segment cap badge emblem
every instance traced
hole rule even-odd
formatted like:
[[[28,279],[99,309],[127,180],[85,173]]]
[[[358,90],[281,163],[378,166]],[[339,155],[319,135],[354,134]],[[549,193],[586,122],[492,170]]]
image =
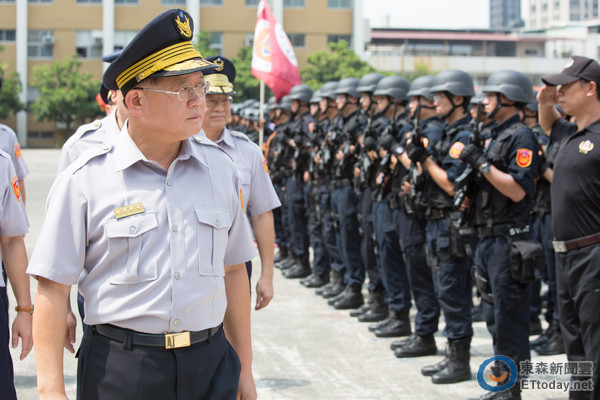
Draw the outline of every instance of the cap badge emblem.
[[[192,37],[192,32],[190,24],[190,21],[188,17],[182,10],[178,10],[174,15],[174,19],[175,25],[183,39],[190,40]]]
[[[574,60],[571,58],[570,58],[565,65],[563,69],[564,71],[564,69],[568,69],[570,67],[574,64]]]
[[[585,154],[586,154],[592,150],[593,150],[594,146],[594,144],[589,140],[584,140],[586,141],[582,141],[579,145],[579,152]]]
[[[224,67],[224,60],[219,57],[212,62],[218,66],[215,70],[219,72],[223,71]]]

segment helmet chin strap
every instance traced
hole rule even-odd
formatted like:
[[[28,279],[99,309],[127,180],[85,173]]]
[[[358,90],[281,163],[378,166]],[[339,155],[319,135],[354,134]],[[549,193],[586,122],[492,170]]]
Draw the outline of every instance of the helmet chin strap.
[[[449,117],[458,107],[453,101],[451,95],[452,97],[451,93],[447,92],[444,93],[446,94],[444,94],[450,103],[451,104],[451,108],[448,112],[441,116],[442,119],[445,119]]]
[[[485,114],[489,119],[493,119],[501,107],[510,107],[514,104],[502,103],[500,93],[495,93],[496,95],[496,99],[497,99],[495,108],[489,113]]]

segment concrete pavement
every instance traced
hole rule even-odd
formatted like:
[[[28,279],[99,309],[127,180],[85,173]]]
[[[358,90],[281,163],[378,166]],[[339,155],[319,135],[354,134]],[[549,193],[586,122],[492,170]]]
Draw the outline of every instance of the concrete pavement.
[[[285,280],[277,269],[275,276],[275,298],[266,309],[252,312],[254,360],[254,372],[259,398],[269,400],[303,399],[473,399],[486,392],[479,387],[475,375],[480,364],[493,355],[491,340],[484,323],[474,323],[475,336],[472,343],[471,354],[472,380],[452,385],[435,385],[420,373],[421,367],[437,362],[442,358],[445,340],[438,331],[436,339],[440,351],[438,355],[412,359],[396,359],[388,347],[393,339],[381,339],[368,332],[367,326],[348,316],[348,311],[338,311],[327,305],[325,300],[299,284],[297,280]],[[31,171],[26,180],[27,207],[31,228],[26,238],[27,250],[31,254],[44,218],[44,203],[54,178],[59,150],[23,149],[23,155]],[[37,399],[35,361],[33,352],[24,361],[18,361],[18,349],[12,351],[15,367],[15,380],[19,399]],[[75,399],[76,358],[65,351],[65,380],[69,398]],[[523,393],[523,399],[565,399],[569,396],[560,390],[528,390]],[[564,356],[540,357],[532,351],[532,362],[563,363],[567,360]],[[254,270],[258,272],[260,264],[255,260]],[[445,324],[440,321],[440,333]],[[31,291],[35,294],[35,282]],[[82,333],[78,330],[78,341]],[[12,306],[15,299],[11,296]]]

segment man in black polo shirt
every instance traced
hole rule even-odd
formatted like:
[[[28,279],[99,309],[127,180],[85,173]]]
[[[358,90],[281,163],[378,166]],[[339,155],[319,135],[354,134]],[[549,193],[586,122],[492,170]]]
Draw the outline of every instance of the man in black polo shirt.
[[[554,165],[554,172],[551,190],[552,204],[552,223],[555,240],[557,286],[559,315],[568,361],[582,361],[593,362],[593,391],[570,391],[570,399],[596,399],[600,397],[598,365],[600,361],[600,313],[596,310],[600,300],[600,182],[600,176],[597,171],[600,166],[600,66],[596,61],[583,57],[573,56],[561,73],[543,78],[545,86],[538,95],[541,127],[547,132],[551,130],[551,137],[561,143]],[[566,113],[575,117],[577,123],[571,123],[559,118],[554,106],[557,102]],[[572,376],[572,382],[577,385],[589,380],[590,376]]]

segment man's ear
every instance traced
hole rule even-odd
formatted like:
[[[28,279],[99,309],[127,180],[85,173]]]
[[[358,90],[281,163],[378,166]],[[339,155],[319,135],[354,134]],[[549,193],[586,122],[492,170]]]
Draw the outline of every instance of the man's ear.
[[[592,96],[597,97],[598,87],[596,82],[592,81],[589,82],[590,85],[586,94],[588,96]]]
[[[124,98],[124,101],[127,108],[132,115],[139,116],[141,115],[143,111],[144,95],[142,90],[133,89],[128,92]]]

